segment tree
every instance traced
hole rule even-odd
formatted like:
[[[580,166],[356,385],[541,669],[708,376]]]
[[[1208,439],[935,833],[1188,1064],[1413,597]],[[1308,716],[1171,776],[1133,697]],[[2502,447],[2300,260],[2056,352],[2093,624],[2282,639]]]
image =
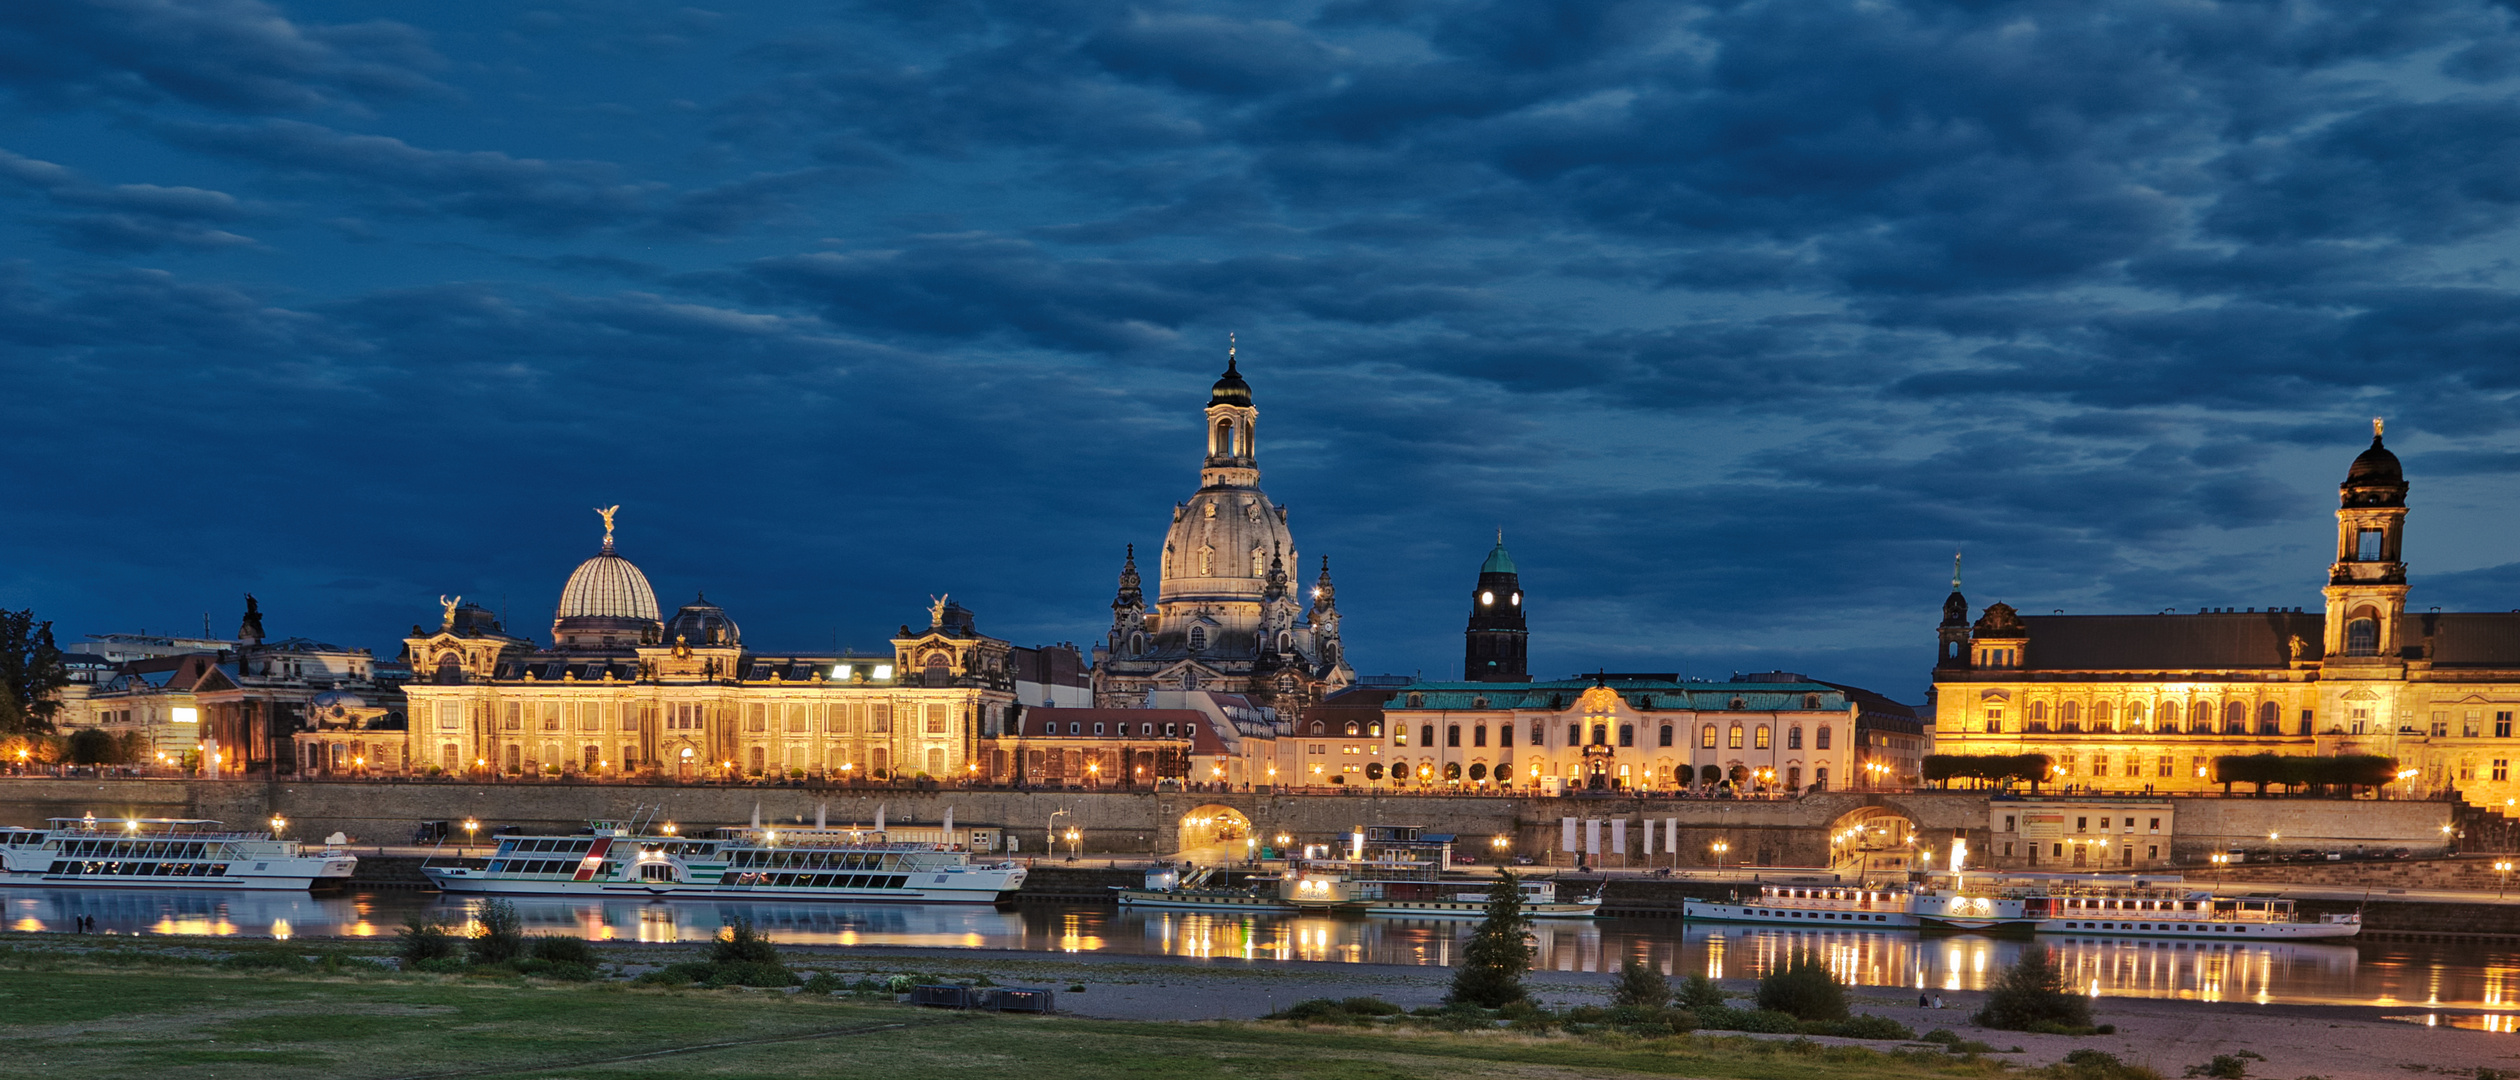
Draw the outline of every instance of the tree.
[[[2091,1027],[2090,1000],[2067,989],[2063,971],[2055,965],[2046,948],[2034,945],[2025,949],[2019,961],[2000,974],[1975,1019],[1981,1026],[2009,1030],[2032,1030],[2040,1024],[2075,1029]]]
[[[81,765],[117,764],[122,761],[120,739],[101,729],[89,728],[75,731],[67,739],[68,756],[71,763]]]
[[[1661,1009],[1670,1004],[1672,993],[1668,980],[1648,964],[1632,958],[1624,964],[1612,986],[1610,999],[1613,1006]]]
[[[1523,999],[1527,995],[1520,980],[1530,965],[1530,954],[1523,942],[1530,921],[1523,911],[1518,878],[1510,872],[1503,872],[1489,890],[1484,917],[1464,950],[1447,999],[1448,1003],[1464,1003],[1494,1009]]]
[[[528,944],[523,933],[523,921],[514,904],[503,900],[492,900],[483,904],[478,916],[481,930],[468,943],[469,961],[478,964],[493,964],[513,961],[526,955]]]
[[[69,683],[69,673],[51,633],[51,622],[36,622],[30,610],[0,611],[0,734],[48,734],[54,730],[54,717],[61,705],[57,692]]]

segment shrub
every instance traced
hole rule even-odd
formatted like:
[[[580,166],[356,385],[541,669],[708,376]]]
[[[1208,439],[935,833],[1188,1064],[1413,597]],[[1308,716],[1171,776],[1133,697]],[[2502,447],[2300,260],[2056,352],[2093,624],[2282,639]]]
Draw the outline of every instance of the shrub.
[[[1754,998],[1760,1009],[1786,1013],[1800,1020],[1842,1021],[1848,1015],[1845,987],[1833,977],[1817,954],[1797,949],[1781,966],[1761,978]]]
[[[526,956],[527,944],[522,931],[522,920],[512,903],[502,900],[491,900],[484,903],[478,915],[481,930],[468,941],[467,955],[474,964],[501,964]]]
[[[1911,1040],[1917,1037],[1912,1029],[1890,1018],[1872,1015],[1857,1015],[1847,1019],[1819,1025],[1806,1025],[1807,1033],[1849,1038],[1892,1040]]]
[[[1802,1032],[1802,1022],[1790,1014],[1766,1009],[1746,1010],[1723,1006],[1694,1010],[1698,1026],[1710,1030],[1723,1030],[1778,1034],[1798,1034]]]
[[[1693,974],[1681,982],[1677,995],[1677,1004],[1687,1009],[1698,1010],[1723,1007],[1728,996],[1715,981],[1703,974]]]
[[[397,933],[396,955],[409,967],[428,961],[450,960],[456,957],[458,950],[458,941],[444,925],[414,914],[406,920],[404,928]]]
[[[817,972],[803,982],[801,989],[806,994],[827,995],[840,992],[847,987],[835,976],[828,972]]]
[[[1339,1003],[1342,1009],[1353,1015],[1373,1017],[1399,1015],[1405,1011],[1401,1007],[1371,996],[1343,998]]]
[[[2062,1063],[2048,1071],[2060,1080],[2160,1080],[2160,1074],[2149,1067],[2124,1063],[2114,1055],[2094,1049],[2078,1049],[2067,1054]]]
[[[2208,1062],[2202,1065],[2190,1067],[2184,1074],[2189,1077],[2208,1077],[2217,1080],[2244,1080],[2247,1075],[2247,1063],[2240,1055],[2216,1055]]]
[[[1463,963],[1456,971],[1446,1002],[1496,1008],[1526,997],[1520,978],[1530,968],[1530,953],[1523,941],[1530,919],[1523,913],[1517,877],[1509,871],[1500,874],[1489,890],[1485,915],[1463,952]]]
[[[600,964],[600,957],[590,944],[583,939],[571,936],[549,936],[533,938],[529,952],[532,959],[556,963],[573,963],[583,965],[591,969]]]
[[[563,981],[585,982],[594,980],[598,974],[596,968],[589,964],[572,961],[556,961],[530,957],[510,962],[508,966],[520,974]]]
[[[1642,961],[1631,960],[1623,965],[1611,991],[1610,1000],[1614,1006],[1659,1010],[1667,1006],[1671,999],[1671,988],[1667,979]]]
[[[234,970],[267,971],[310,971],[317,967],[317,963],[290,950],[279,948],[260,948],[231,954],[220,961],[218,966]]]
[[[1375,1017],[1399,1015],[1404,1012],[1400,1007],[1373,997],[1368,996],[1343,999],[1310,999],[1293,1004],[1268,1018],[1302,1022],[1325,1023],[1368,1023]]]
[[[783,960],[772,943],[759,936],[754,925],[749,919],[737,918],[714,940],[709,959],[715,963],[763,963],[783,966]]]
[[[2044,1023],[2086,1034],[2092,1027],[2089,1000],[2066,989],[2063,974],[2043,947],[2026,948],[2019,961],[1999,975],[1975,1021],[1982,1026],[1999,1029],[2026,1031]]]
[[[765,987],[784,987],[798,984],[802,980],[782,963],[742,962],[710,964],[710,973],[702,981],[703,985],[713,988],[732,986]]]

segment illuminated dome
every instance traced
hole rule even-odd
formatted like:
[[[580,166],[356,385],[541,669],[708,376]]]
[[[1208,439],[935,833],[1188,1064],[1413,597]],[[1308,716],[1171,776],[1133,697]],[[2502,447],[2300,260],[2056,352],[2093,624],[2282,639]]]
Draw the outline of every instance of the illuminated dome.
[[[563,620],[587,617],[623,618],[658,621],[660,610],[649,582],[635,565],[606,548],[605,552],[585,561],[571,574],[560,597],[557,617]]]
[[[664,640],[669,644],[680,642],[698,646],[732,646],[740,644],[740,629],[721,607],[710,603],[702,593],[693,603],[683,606],[665,627]]]
[[[563,587],[554,623],[555,645],[617,647],[657,642],[662,630],[658,604],[647,578],[633,563],[615,553],[611,517],[618,507],[597,511],[605,517],[606,531],[601,551],[577,567]]]

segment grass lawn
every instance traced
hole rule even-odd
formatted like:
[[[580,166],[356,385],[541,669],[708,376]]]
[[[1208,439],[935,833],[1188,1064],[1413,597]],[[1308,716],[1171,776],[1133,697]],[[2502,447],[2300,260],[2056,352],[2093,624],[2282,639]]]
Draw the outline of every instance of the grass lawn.
[[[432,975],[283,973],[236,970],[160,950],[86,954],[0,949],[0,1037],[7,1038],[11,1073],[55,1080],[170,1080],[219,1076],[340,1080],[443,1076],[687,1077],[1010,1078],[1017,1080],[1277,1077],[1327,1079],[1655,1076],[1848,1080],[1871,1077],[1985,1075],[2002,1067],[1923,1051],[1904,1053],[1734,1038],[1679,1037],[1649,1040],[1405,1029],[1295,1028],[1280,1024],[1135,1022],[947,1013],[885,1003],[757,990],[678,990]]]

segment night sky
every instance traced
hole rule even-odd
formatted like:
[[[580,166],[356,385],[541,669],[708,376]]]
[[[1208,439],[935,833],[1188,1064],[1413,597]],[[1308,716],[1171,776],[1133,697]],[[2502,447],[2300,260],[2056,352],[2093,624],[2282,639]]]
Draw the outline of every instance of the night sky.
[[[1204,399],[1234,332],[1259,406],[1262,477],[1311,558],[1329,554],[1359,671],[1457,676],[1470,585],[1500,525],[1532,595],[1534,672],[1792,669],[1920,700],[1953,551],[1966,549],[1970,598],[2042,613],[2319,605],[2337,482],[2380,415],[2409,470],[2414,610],[2520,607],[2514,218],[2520,211],[2520,33],[2509,7],[2482,3],[1416,3],[764,3],[751,5],[19,0],[0,5],[0,597],[57,621],[65,642],[99,631],[233,631],[244,591],[261,597],[270,630],[393,652],[443,593],[485,601],[537,639],[608,505],[667,610],[705,589],[762,649],[875,648],[945,591],[1018,644],[1100,637],[1124,543],[1152,549],[1196,480]]]

